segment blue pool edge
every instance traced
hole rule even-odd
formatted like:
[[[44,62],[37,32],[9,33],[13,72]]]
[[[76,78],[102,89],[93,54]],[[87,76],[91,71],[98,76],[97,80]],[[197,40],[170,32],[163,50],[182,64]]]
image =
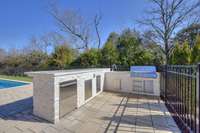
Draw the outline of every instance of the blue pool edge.
[[[32,85],[32,82],[27,81],[15,80],[8,79],[4,78],[0,78],[0,80],[3,80],[16,82],[25,83],[25,84],[11,87],[0,88],[0,92],[2,90],[15,89],[20,88],[26,86]]]

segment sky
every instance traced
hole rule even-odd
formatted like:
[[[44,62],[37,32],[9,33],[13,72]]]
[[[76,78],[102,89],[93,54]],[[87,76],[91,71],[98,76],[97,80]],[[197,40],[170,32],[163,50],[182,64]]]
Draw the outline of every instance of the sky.
[[[49,0],[0,0],[0,48],[8,49],[13,48],[21,48],[26,45],[32,36],[40,36],[48,32],[55,31],[59,30],[55,23],[55,21],[52,17],[48,12],[48,6]],[[102,18],[100,30],[100,34],[104,43],[111,31],[119,32],[125,28],[136,28],[137,24],[136,25],[136,20],[140,19],[145,8],[147,8],[147,0],[59,0],[59,3],[63,9],[78,10],[82,16],[90,20],[96,13],[101,12]]]

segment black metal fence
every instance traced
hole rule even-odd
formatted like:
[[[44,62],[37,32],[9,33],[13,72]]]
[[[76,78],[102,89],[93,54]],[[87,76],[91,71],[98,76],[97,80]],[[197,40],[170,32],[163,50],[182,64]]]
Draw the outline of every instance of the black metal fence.
[[[171,113],[172,113],[175,120],[180,128],[183,132],[199,132],[199,127],[198,123],[199,119],[199,75],[198,73],[200,69],[200,65],[191,65],[187,66],[183,65],[168,65],[160,67],[160,74],[161,72],[160,78],[161,96],[166,102],[166,104]]]

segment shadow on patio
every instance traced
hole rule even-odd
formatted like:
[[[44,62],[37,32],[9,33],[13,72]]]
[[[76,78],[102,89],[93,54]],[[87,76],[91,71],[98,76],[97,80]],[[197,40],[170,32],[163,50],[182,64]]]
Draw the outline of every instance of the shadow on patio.
[[[171,116],[166,108],[164,103],[159,103],[158,100],[141,97],[136,96],[135,98],[131,96],[130,98],[128,94],[127,96],[123,98],[119,104],[112,104],[112,106],[117,106],[117,108],[112,117],[104,117],[101,119],[108,121],[110,121],[109,122],[105,130],[105,132],[116,132],[120,131],[131,132],[180,132],[176,124],[173,120]]]
[[[0,106],[0,131],[14,131],[19,129],[25,132],[32,131],[38,133],[43,132],[47,133],[52,132],[58,133],[63,132],[95,132],[99,133],[106,132],[113,132],[117,131],[126,132],[160,133],[175,132],[180,133],[175,123],[171,117],[163,103],[158,103],[158,101],[154,99],[149,99],[145,97],[140,97],[131,95],[116,93],[104,92],[99,95],[89,102],[82,107],[70,113],[63,118],[60,122],[56,124],[52,124],[38,117],[33,115],[33,102],[32,97],[28,97],[19,99],[14,102],[8,103]]]
[[[12,120],[21,121],[36,122],[40,122],[44,123],[42,122],[48,123],[47,121],[42,119],[38,117],[33,115],[33,101],[32,97],[28,97],[28,98],[21,99],[17,101],[9,103],[2,105],[0,105],[0,118],[6,120]]]

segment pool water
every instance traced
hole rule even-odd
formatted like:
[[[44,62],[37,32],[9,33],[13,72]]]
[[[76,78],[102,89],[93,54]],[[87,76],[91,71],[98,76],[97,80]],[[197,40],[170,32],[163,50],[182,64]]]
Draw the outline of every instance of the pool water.
[[[11,88],[12,87],[16,87],[21,86],[29,84],[27,83],[21,82],[8,80],[4,80],[0,79],[0,89]]]

